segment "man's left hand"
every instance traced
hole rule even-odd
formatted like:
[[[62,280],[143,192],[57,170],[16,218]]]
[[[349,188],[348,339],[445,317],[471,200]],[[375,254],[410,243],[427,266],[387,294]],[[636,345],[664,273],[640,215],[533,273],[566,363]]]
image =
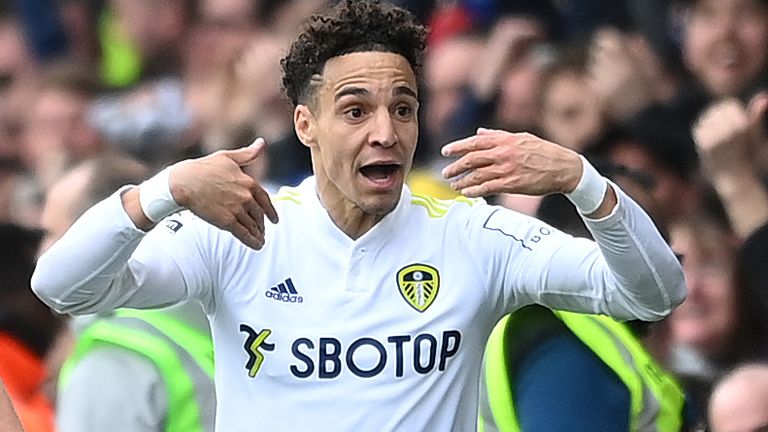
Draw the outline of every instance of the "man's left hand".
[[[554,193],[567,193],[574,190],[581,178],[582,162],[576,152],[528,133],[511,133],[499,130],[481,129],[477,130],[477,135],[450,143],[442,148],[442,156],[459,158],[444,169],[442,173],[445,178],[452,179],[451,187],[468,197],[477,197],[503,193],[510,193],[532,195],[544,195]]]

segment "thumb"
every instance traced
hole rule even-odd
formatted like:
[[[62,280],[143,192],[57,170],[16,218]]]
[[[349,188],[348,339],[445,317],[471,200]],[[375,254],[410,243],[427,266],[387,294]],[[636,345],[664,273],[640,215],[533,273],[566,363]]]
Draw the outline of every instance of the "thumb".
[[[758,124],[764,119],[768,110],[768,92],[764,91],[761,91],[754,95],[749,102],[747,108],[748,117],[751,125]]]
[[[241,166],[247,165],[257,159],[266,146],[265,140],[262,138],[257,138],[253,143],[246,147],[233,150],[228,150],[223,153],[236,163]]]

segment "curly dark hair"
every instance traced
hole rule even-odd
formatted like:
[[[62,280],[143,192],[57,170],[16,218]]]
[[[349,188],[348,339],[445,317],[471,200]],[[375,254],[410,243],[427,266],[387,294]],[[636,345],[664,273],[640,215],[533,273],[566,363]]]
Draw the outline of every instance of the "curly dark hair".
[[[311,81],[313,76],[322,74],[325,64],[329,59],[349,53],[371,51],[396,53],[406,58],[418,77],[421,67],[427,32],[425,27],[417,23],[410,12],[380,0],[346,0],[320,14],[313,15],[305,29],[292,45],[286,57],[281,60],[283,72],[282,85],[287,96],[295,106],[302,103],[307,103],[312,95]]]

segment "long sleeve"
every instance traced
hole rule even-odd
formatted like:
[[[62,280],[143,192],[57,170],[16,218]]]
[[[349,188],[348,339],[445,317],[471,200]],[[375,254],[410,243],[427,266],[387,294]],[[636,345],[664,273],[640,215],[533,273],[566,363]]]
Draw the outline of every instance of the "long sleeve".
[[[121,307],[154,308],[169,306],[191,298],[197,298],[207,309],[211,308],[212,295],[205,288],[211,285],[205,261],[197,252],[195,233],[189,229],[174,239],[174,243],[185,243],[169,249],[166,242],[151,238],[154,232],[147,234],[136,228],[125,212],[118,191],[86,212],[65,234],[62,238],[40,257],[32,281],[32,290],[49,306],[61,313],[82,314],[110,311]],[[159,225],[153,231],[167,229]]]
[[[501,286],[502,290],[495,290],[497,311],[501,314],[510,312],[527,304],[540,304],[550,308],[579,312],[605,314],[622,320],[637,319],[652,321],[663,318],[685,298],[686,289],[680,264],[649,218],[642,209],[616,186],[612,185],[618,195],[618,203],[611,214],[600,220],[584,219],[596,241],[571,237],[537,220],[503,209],[487,207],[474,217],[470,228],[481,241],[476,242],[482,249],[476,249],[476,253],[486,257],[488,275],[486,280],[489,287]]]

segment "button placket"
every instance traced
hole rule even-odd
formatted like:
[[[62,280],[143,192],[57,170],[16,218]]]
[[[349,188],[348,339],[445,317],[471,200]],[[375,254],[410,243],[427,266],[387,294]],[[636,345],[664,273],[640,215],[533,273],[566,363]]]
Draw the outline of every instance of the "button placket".
[[[367,285],[364,280],[360,276],[361,270],[365,265],[365,259],[368,249],[365,247],[356,247],[352,252],[350,259],[349,274],[347,282],[347,290],[354,292],[362,292],[367,290]]]

